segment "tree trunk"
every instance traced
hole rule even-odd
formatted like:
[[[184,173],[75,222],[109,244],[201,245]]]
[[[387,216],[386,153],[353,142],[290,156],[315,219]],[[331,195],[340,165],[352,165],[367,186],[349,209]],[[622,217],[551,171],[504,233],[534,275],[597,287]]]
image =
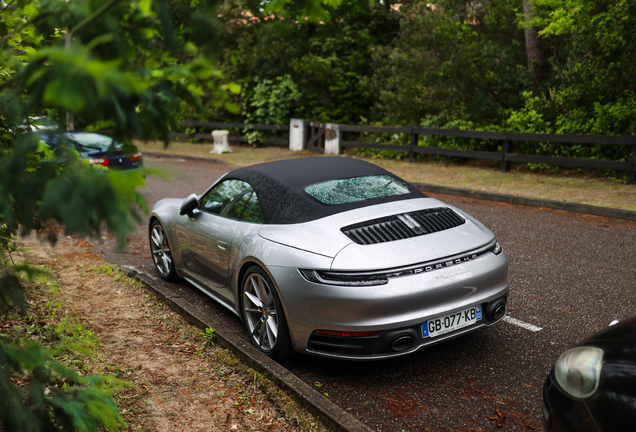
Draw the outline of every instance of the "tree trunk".
[[[67,130],[73,131],[75,129],[74,126],[74,117],[72,112],[67,111],[66,116]],[[65,38],[65,49],[66,51],[70,50],[72,42],[72,35],[69,31],[67,27],[66,29]]]
[[[529,0],[523,0],[523,12],[526,25],[524,30],[528,67],[531,77],[533,85],[534,93],[538,95],[541,81],[541,73],[543,61],[543,56],[537,31],[529,25],[530,20],[534,17],[534,12]]]

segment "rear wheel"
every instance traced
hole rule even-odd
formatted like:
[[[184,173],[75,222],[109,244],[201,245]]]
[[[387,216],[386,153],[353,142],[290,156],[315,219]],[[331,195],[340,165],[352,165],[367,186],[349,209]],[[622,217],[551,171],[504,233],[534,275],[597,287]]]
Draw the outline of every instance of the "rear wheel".
[[[165,231],[162,225],[158,220],[154,220],[150,228],[150,247],[153,261],[157,270],[162,278],[169,281],[174,281],[178,279],[176,272],[169,242]]]
[[[260,267],[252,266],[247,271],[242,283],[242,300],[244,321],[252,342],[263,353],[276,360],[284,359],[292,354],[292,349],[289,331],[281,303],[273,283],[269,277]]]

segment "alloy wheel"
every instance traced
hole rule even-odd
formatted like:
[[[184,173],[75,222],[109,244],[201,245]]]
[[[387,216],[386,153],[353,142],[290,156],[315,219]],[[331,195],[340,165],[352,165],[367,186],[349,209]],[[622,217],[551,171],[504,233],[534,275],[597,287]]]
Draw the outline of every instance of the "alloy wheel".
[[[154,263],[157,269],[164,278],[168,277],[170,275],[172,268],[172,256],[167,237],[163,228],[160,224],[156,224],[152,229],[151,236],[151,250]]]
[[[257,273],[252,273],[246,278],[243,289],[244,296],[243,300],[245,317],[249,333],[259,348],[264,352],[268,352],[274,349],[278,336],[278,331],[279,325],[275,299],[273,290],[262,276]]]

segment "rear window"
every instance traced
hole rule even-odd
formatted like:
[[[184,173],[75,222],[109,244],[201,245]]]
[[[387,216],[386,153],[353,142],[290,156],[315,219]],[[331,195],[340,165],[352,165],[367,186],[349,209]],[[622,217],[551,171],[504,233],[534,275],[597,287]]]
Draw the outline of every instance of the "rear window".
[[[114,140],[110,137],[94,133],[81,133],[79,134],[69,134],[66,136],[74,145],[79,151],[107,151]],[[118,149],[122,147],[121,143],[115,142],[115,148]]]
[[[304,191],[320,202],[329,205],[335,205],[367,200],[372,199],[407,194],[410,192],[408,186],[396,178],[386,175],[375,175],[371,176],[356,177],[345,179],[334,180],[318,183],[305,187]]]

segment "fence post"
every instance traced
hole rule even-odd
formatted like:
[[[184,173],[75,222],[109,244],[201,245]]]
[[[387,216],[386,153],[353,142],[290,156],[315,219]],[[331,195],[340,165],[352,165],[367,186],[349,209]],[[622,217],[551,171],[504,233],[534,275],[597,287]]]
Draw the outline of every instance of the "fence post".
[[[631,171],[628,172],[627,183],[628,185],[632,185],[636,184],[636,144],[633,144],[631,148],[632,149],[631,166]]]
[[[325,125],[324,148],[324,155],[340,155],[340,137],[339,124],[334,124],[328,123]]]
[[[289,143],[289,147],[290,151],[302,151],[306,149],[306,137],[305,128],[306,124],[305,120],[299,119],[291,119],[290,122]]]
[[[413,128],[411,128],[410,140],[410,144],[409,159],[410,163],[414,163],[414,149],[418,144],[418,135],[414,133],[413,132]]]
[[[510,162],[506,160],[506,154],[510,152],[510,141],[508,138],[508,134],[506,131],[506,137],[503,142],[502,149],[502,160],[500,170],[500,172],[505,173],[509,171],[510,167]]]

